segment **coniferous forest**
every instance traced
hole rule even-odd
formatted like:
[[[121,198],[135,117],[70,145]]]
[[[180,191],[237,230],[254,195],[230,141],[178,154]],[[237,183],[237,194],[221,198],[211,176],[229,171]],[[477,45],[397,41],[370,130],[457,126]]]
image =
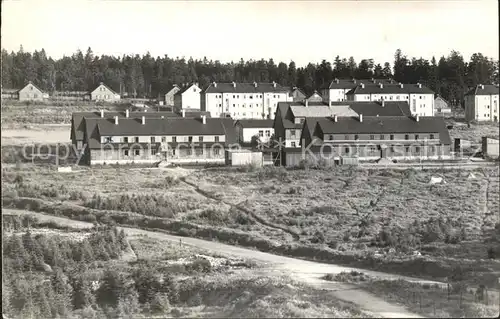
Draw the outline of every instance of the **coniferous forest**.
[[[357,61],[353,58],[332,57],[331,61],[312,62],[301,68],[293,62],[279,62],[269,59],[229,62],[212,61],[205,57],[201,60],[191,58],[154,57],[149,54],[119,57],[106,55],[99,56],[94,55],[90,47],[85,53],[78,51],[70,56],[54,59],[48,56],[44,49],[31,53],[25,52],[21,46],[18,52],[8,52],[2,49],[2,88],[21,88],[30,80],[48,93],[56,91],[88,91],[96,87],[99,82],[104,82],[117,92],[126,93],[132,96],[156,98],[167,91],[173,83],[180,85],[197,81],[202,88],[213,81],[220,82],[269,82],[274,81],[288,87],[295,86],[302,88],[307,95],[328,85],[333,78],[355,78],[359,79],[378,78],[391,78],[398,82],[407,83],[422,83],[454,104],[459,103],[467,89],[478,84],[498,84],[498,61],[478,53],[466,58],[456,51],[452,51],[448,56],[433,57],[429,60],[422,58],[408,57],[399,49],[395,52],[393,61],[384,62],[367,59]]]

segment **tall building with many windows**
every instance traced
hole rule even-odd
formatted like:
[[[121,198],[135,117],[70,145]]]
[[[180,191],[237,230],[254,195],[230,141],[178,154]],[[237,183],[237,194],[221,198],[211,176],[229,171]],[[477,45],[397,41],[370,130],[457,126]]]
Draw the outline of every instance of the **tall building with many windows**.
[[[230,117],[234,119],[273,119],[276,111],[277,103],[290,101],[293,99],[289,94],[289,89],[282,86],[275,82],[269,83],[238,83],[234,82],[230,83],[219,83],[213,82],[202,92],[201,99],[201,111],[210,112],[212,117]]]
[[[479,84],[464,95],[465,115],[467,121],[477,120],[478,121],[493,121],[497,122],[499,118],[499,86],[493,85],[485,85]]]

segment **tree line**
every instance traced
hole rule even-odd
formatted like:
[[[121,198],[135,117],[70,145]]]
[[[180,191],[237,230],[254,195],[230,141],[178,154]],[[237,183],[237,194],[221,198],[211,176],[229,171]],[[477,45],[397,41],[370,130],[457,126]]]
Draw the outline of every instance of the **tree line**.
[[[297,67],[295,62],[286,63],[263,59],[225,63],[211,60],[163,56],[154,58],[148,53],[144,55],[125,55],[121,57],[107,55],[95,56],[90,46],[85,53],[79,50],[70,56],[54,59],[48,56],[43,48],[32,53],[23,51],[22,45],[18,52],[9,53],[3,49],[1,54],[2,76],[2,88],[22,88],[29,80],[50,93],[57,91],[88,91],[94,89],[102,81],[117,92],[131,96],[156,98],[165,93],[174,84],[180,85],[196,82],[203,88],[213,81],[220,82],[268,82],[275,81],[286,87],[297,86],[309,94],[326,86],[335,78],[380,79],[391,79],[403,83],[422,83],[450,101],[461,101],[465,92],[471,87],[480,84],[498,84],[498,60],[494,60],[480,53],[474,53],[468,61],[457,51],[451,51],[448,56],[434,57],[430,60],[405,56],[400,49],[396,50],[393,62],[376,63],[373,59],[362,59],[358,64],[353,57],[343,58],[337,56],[331,61],[323,60],[319,63],[309,63],[304,67]]]

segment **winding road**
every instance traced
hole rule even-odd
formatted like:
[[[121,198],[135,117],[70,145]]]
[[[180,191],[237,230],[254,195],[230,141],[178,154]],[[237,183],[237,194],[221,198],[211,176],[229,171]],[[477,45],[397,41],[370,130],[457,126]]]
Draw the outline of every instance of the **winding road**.
[[[265,275],[284,274],[289,274],[291,278],[321,290],[335,298],[358,305],[362,310],[372,313],[376,316],[387,318],[423,318],[418,315],[410,312],[401,306],[390,303],[377,296],[362,290],[354,285],[322,280],[321,277],[330,273],[335,274],[344,271],[357,270],[374,277],[391,280],[402,279],[415,282],[444,285],[442,283],[373,271],[297,259],[224,244],[195,238],[177,236],[164,233],[126,227],[117,227],[124,230],[129,235],[141,235],[160,240],[166,240],[178,243],[180,241],[186,245],[193,246],[223,255],[228,255],[241,258],[255,260],[264,266],[255,271],[258,271]],[[77,228],[91,228],[94,224],[44,214],[12,209],[2,209],[2,215],[15,215],[29,214],[35,216],[41,221],[52,221],[62,225]]]

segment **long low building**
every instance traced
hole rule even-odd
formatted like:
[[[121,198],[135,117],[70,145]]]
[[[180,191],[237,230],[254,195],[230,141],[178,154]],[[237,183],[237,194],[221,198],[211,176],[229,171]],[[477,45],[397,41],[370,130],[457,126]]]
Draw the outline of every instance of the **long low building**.
[[[384,158],[395,160],[444,159],[450,158],[451,140],[443,118],[412,116],[378,117],[360,115],[356,117],[337,117],[307,118],[304,126],[309,128],[302,131],[301,149],[289,150],[285,153],[287,166],[298,166],[302,161],[317,162],[321,161],[331,164],[337,164],[344,158],[355,158],[361,161],[378,160]]]
[[[211,118],[200,112],[191,112],[180,114],[168,112],[105,112],[88,113],[74,113],[72,120],[71,139],[76,148],[83,153],[80,164],[92,165],[101,164],[156,163],[162,161],[169,163],[184,164],[225,164],[225,150],[231,147],[237,147],[233,119]]]

